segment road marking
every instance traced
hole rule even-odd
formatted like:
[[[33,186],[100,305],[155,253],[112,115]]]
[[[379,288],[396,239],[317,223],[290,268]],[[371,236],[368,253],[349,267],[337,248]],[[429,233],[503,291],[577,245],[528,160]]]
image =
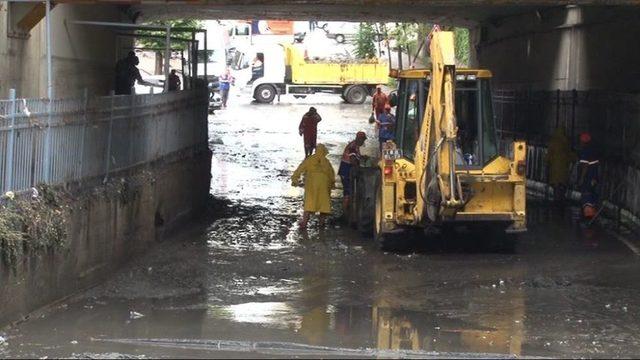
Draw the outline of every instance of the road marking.
[[[640,248],[636,245],[623,236],[619,234],[614,234],[615,237],[626,245],[635,255],[639,255],[640,257]]]

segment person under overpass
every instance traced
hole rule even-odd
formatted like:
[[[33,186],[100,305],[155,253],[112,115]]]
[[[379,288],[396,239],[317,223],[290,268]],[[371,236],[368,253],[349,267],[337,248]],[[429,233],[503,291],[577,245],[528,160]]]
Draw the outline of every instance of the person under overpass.
[[[317,136],[317,125],[322,119],[318,113],[315,107],[310,107],[308,112],[304,114],[299,125],[299,133],[303,138],[305,153],[305,157],[311,156],[316,146]]]
[[[139,65],[139,58],[136,56],[134,51],[129,51],[127,57],[120,59],[116,64],[115,95],[128,95],[135,94],[134,87],[136,81],[141,85],[157,87],[162,87],[158,85],[144,80],[143,79],[137,66]]]
[[[298,167],[292,175],[292,186],[299,186],[301,176],[304,175],[304,212],[299,224],[301,230],[306,229],[311,214],[320,213],[320,227],[324,226],[326,216],[331,215],[331,191],[335,186],[335,173],[333,168],[329,161],[326,157],[328,154],[327,148],[322,144],[317,144],[316,149],[316,153],[306,158]]]
[[[360,147],[363,146],[367,138],[366,135],[363,131],[359,131],[356,135],[356,139],[348,143],[344,149],[338,173],[339,177],[340,176],[343,187],[343,216],[347,217],[348,209],[350,204],[350,200],[352,185],[352,176],[353,168],[359,166],[361,161],[367,160],[367,156],[360,153]]]

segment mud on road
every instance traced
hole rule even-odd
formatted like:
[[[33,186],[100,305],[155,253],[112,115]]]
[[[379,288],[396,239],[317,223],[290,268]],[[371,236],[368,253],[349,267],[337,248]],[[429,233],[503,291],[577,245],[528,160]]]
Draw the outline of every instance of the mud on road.
[[[513,252],[499,252],[485,246],[482,233],[451,239],[441,239],[441,247],[425,246],[425,238],[414,239],[414,246],[401,253],[379,251],[368,239],[334,220],[323,230],[311,224],[308,232],[299,232],[296,223],[301,213],[302,189],[290,187],[290,176],[304,155],[302,141],[296,132],[299,119],[312,103],[324,118],[319,125],[319,142],[326,144],[336,169],[342,149],[357,130],[366,129],[370,139],[364,153],[374,154],[377,147],[372,127],[367,123],[369,105],[346,105],[331,97],[316,96],[301,100],[286,99],[274,105],[250,105],[245,97],[232,97],[230,108],[210,117],[210,139],[214,155],[211,192],[215,198],[210,222],[193,226],[122,269],[108,281],[1,334],[0,355],[15,357],[248,357],[275,356],[368,357],[506,357],[535,356],[568,357],[628,357],[640,354],[640,262],[625,246],[600,228],[586,230],[575,225],[573,209],[550,209],[534,200],[529,203],[529,232],[521,237]],[[340,188],[333,191],[335,214],[339,216]]]

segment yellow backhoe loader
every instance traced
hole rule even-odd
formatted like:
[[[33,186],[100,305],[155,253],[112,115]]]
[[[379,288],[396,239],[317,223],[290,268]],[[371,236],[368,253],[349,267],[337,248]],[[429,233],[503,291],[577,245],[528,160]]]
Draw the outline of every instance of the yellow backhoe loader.
[[[392,70],[391,75],[399,80],[397,98],[393,99],[397,106],[396,115],[395,140],[384,143],[378,166],[373,168],[359,168],[355,171],[352,191],[353,205],[349,215],[352,223],[357,225],[361,231],[373,230],[375,238],[384,244],[385,239],[401,234],[407,228],[447,228],[463,225],[479,230],[483,228],[498,230],[502,233],[516,233],[526,231],[526,207],[525,168],[526,144],[518,140],[500,154],[493,114],[490,81],[492,74],[489,70],[456,69],[453,32],[433,31],[430,46],[432,64],[430,69]]]

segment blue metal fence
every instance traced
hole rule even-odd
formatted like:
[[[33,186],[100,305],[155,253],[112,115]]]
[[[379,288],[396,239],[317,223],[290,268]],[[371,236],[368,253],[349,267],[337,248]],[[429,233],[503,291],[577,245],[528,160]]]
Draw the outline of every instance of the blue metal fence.
[[[10,100],[0,100],[0,188],[2,192],[27,190],[39,183],[57,184],[89,178],[100,177],[107,179],[110,173],[159,159],[169,154],[201,144],[206,144],[207,138],[206,123],[208,100],[206,88],[153,95],[90,97],[86,95],[80,98],[52,100],[44,99],[16,99],[14,90],[10,94]]]

